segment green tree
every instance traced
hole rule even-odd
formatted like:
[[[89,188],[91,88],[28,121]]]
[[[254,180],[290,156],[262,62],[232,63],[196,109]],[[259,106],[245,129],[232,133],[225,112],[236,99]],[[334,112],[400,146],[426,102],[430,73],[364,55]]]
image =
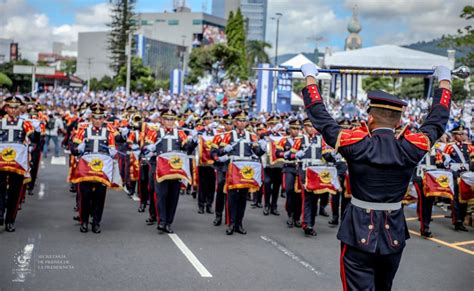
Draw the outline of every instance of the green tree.
[[[423,78],[403,78],[401,86],[398,89],[395,93],[400,97],[405,99],[418,98],[424,98],[424,82]]]
[[[263,63],[268,63],[270,62],[269,57],[265,50],[267,48],[272,48],[271,44],[268,43],[264,41],[255,40],[251,40],[247,42],[246,50],[247,52],[247,59],[249,66],[250,69],[256,65],[254,64]]]
[[[474,6],[467,5],[463,9],[459,17],[467,20],[471,20],[470,23],[463,28],[458,30],[456,35],[447,35],[443,36],[441,45],[445,47],[454,47],[458,50],[465,53],[465,57],[459,58],[459,62],[463,64],[472,68],[474,67],[474,29],[472,25],[472,19],[474,19]]]
[[[27,74],[14,74],[13,69],[14,65],[33,65],[33,63],[26,59],[22,59],[22,60],[0,64],[0,73],[4,74],[12,81],[12,85],[10,87],[12,91],[17,91],[23,93],[30,92],[31,88],[31,75]]]
[[[107,90],[111,90],[114,89],[115,86],[114,81],[111,77],[107,76],[103,76],[100,80],[95,79],[97,78],[92,78],[91,81],[91,91]]]
[[[393,90],[393,81],[391,78],[383,77],[367,77],[362,80],[362,87],[364,91],[378,90],[391,91]]]
[[[462,100],[468,98],[468,92],[464,87],[464,80],[457,79],[453,79],[452,86],[452,92],[453,100],[457,100],[455,101]]]
[[[151,92],[156,90],[156,82],[152,75],[152,71],[150,67],[144,66],[141,58],[137,57],[132,57],[131,68],[131,90],[141,92]],[[127,69],[125,64],[120,69],[118,74],[115,79],[115,84],[119,86],[125,86],[126,82],[126,75]]]
[[[65,60],[61,65],[61,71],[64,72],[69,75],[73,75],[76,71],[77,67],[77,60],[75,59],[68,59],[70,60]]]
[[[0,72],[0,87],[11,87],[13,83],[12,84],[12,80],[5,74]]]
[[[126,48],[128,41],[128,34],[133,32],[136,28],[134,9],[136,0],[110,0],[113,6],[112,11],[112,21],[108,25],[111,29],[108,41],[108,49],[110,53],[112,61],[111,67],[114,72],[118,74],[122,66],[126,64],[127,57],[126,54]]]
[[[233,80],[239,79],[242,80],[248,80],[248,70],[246,50],[245,42],[245,34],[244,19],[242,14],[239,8],[234,16],[232,12],[230,13],[225,32],[227,37],[227,43],[228,47],[238,52],[238,58],[234,61],[236,62],[228,63],[224,67],[227,73],[227,77]]]

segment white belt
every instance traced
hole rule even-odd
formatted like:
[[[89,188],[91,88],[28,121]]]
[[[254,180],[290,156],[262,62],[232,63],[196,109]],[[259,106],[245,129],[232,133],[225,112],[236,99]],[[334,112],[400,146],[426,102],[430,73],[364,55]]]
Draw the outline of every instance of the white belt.
[[[360,208],[372,210],[388,211],[392,211],[400,209],[402,206],[402,202],[387,203],[375,202],[369,202],[361,200],[358,199],[353,196],[351,199],[351,204]]]

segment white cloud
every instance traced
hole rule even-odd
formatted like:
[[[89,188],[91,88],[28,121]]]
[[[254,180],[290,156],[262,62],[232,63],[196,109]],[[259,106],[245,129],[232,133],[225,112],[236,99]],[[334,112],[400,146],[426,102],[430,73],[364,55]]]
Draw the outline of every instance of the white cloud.
[[[403,31],[392,33],[381,30],[378,37],[375,38],[375,44],[408,44],[424,40],[430,40],[441,37],[444,34],[455,34],[458,28],[465,26],[468,22],[460,18],[459,16],[464,6],[472,4],[472,0],[458,0],[454,1],[432,0],[392,0],[388,1],[376,0],[346,0],[345,5],[348,9],[357,4],[361,20],[367,19],[371,26],[376,27],[388,27],[391,31],[395,31],[397,26],[406,27]]]
[[[88,7],[77,12],[75,18],[75,23],[56,26],[51,25],[46,14],[39,13],[32,8],[25,0],[4,0],[0,5],[0,37],[14,39],[14,41],[19,43],[20,51],[23,58],[29,59],[35,61],[39,52],[51,52],[53,41],[63,42],[68,45],[77,41],[79,32],[88,31],[97,31],[107,29],[106,23],[110,21],[110,6],[107,2]]]
[[[273,47],[275,43],[276,27],[275,20],[269,19],[278,12],[283,14],[280,20],[280,28],[278,54],[292,53],[297,52],[308,52],[313,51],[316,45],[320,48],[325,46],[323,41],[329,41],[329,38],[343,38],[345,33],[348,19],[338,18],[335,13],[329,6],[313,1],[309,4],[302,1],[272,0],[268,2],[267,36],[267,40]],[[320,35],[326,39],[315,44],[315,41],[306,39],[313,37],[319,37]],[[274,55],[274,46],[268,54]]]

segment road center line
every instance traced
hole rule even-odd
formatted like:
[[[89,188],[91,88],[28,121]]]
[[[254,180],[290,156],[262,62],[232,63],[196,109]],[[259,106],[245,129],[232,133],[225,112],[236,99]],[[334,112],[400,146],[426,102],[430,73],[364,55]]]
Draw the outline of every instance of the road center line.
[[[474,251],[471,251],[467,249],[460,247],[455,244],[453,244],[434,238],[427,238],[425,239],[430,240],[432,241],[445,246],[451,248],[464,252],[471,255],[474,255]],[[409,230],[409,234],[410,233],[417,236],[421,236],[420,233],[412,230]]]
[[[177,234],[168,234],[171,239],[180,250],[194,267],[199,273],[202,277],[206,277],[210,278],[213,277],[212,275],[197,258],[178,236]]]
[[[323,273],[319,271],[309,263],[303,260],[298,256],[288,249],[272,239],[268,237],[264,236],[260,236],[261,239],[268,243],[269,243],[275,247],[284,254],[289,257],[293,260],[300,264],[305,268],[317,275],[319,276],[323,275]]]

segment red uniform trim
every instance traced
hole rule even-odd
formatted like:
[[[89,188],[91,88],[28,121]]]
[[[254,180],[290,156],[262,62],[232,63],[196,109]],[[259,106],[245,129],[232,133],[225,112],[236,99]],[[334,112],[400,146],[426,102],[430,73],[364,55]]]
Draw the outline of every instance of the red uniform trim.
[[[449,108],[449,106],[451,99],[451,95],[452,95],[451,91],[447,89],[443,89],[442,92],[441,99],[439,104],[445,106],[443,107]]]
[[[347,146],[357,143],[364,139],[367,136],[369,136],[369,132],[366,126],[360,126],[360,127],[353,129],[343,129],[340,134],[340,138],[339,143],[336,147],[336,148],[340,147]]]
[[[340,259],[340,274],[343,287],[343,291],[347,291],[347,284],[345,271],[344,264],[344,258],[347,247],[347,245],[343,243],[341,243],[342,245],[342,247]]]
[[[428,151],[430,148],[430,142],[427,136],[422,133],[414,133],[409,130],[406,130],[403,135],[406,140],[420,149],[424,151]]]
[[[422,211],[422,193],[420,188],[417,183],[414,183],[414,185],[418,195],[418,216],[420,224],[420,229],[422,233],[424,230],[423,220]]]
[[[310,98],[310,102],[309,103],[306,107],[307,108],[311,106],[316,103],[320,103],[322,100],[321,96],[318,89],[317,85],[313,84],[311,85],[306,86],[306,88]]]

